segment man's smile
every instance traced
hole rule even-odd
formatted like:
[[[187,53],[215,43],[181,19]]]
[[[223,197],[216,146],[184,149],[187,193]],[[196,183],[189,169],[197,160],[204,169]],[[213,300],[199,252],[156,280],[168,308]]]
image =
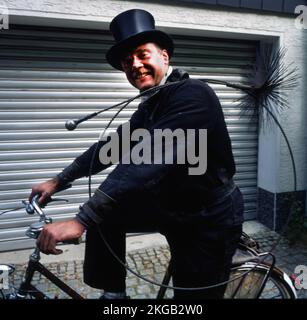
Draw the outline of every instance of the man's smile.
[[[134,79],[137,80],[143,79],[147,76],[151,76],[151,72],[147,71],[148,72],[142,72],[134,73],[133,76]]]

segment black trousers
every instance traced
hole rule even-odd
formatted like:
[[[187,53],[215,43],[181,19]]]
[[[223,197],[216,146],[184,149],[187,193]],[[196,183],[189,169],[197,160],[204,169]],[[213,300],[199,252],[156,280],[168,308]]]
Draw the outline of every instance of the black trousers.
[[[158,222],[155,218],[154,206],[147,206],[146,210],[143,205],[126,207],[119,222],[103,222],[99,227],[108,244],[120,259],[124,262],[126,251],[125,240],[127,232],[144,232],[159,231],[166,237],[171,251],[173,284],[176,287],[184,287],[189,288],[209,286],[225,281],[229,278],[232,257],[237,247],[242,230],[243,206],[243,200],[240,192],[237,188],[232,194],[219,204],[190,215],[177,217],[167,217],[164,223]],[[126,277],[126,270],[112,255],[99,234],[98,227],[87,231],[84,267],[84,282],[92,287],[114,292],[124,291],[126,287],[125,281]],[[174,290],[174,299],[200,299],[219,298],[223,297],[226,285],[203,290]]]

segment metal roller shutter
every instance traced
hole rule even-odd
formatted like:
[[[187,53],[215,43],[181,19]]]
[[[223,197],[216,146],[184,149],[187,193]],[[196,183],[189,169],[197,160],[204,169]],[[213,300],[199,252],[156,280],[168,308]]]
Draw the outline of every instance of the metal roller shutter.
[[[17,26],[10,26],[10,30],[2,30],[0,36],[0,212],[21,206],[21,200],[27,198],[33,184],[52,177],[98,139],[100,131],[116,111],[109,111],[94,119],[81,124],[76,131],[68,132],[64,126],[66,120],[79,118],[98,109],[107,107],[135,95],[137,91],[128,84],[123,74],[112,69],[105,61],[104,54],[113,41],[108,32],[101,31]],[[177,51],[171,65],[182,67],[190,73],[192,77],[208,77],[238,81],[244,80],[245,72],[244,67],[255,58],[255,43],[184,36],[174,36]],[[236,100],[242,93],[225,87],[212,85],[221,99],[232,140],[237,166],[236,180],[242,188],[245,197],[247,218],[253,218],[256,210],[257,134],[257,123],[248,123],[247,119],[240,118]],[[0,251],[29,247],[34,243],[26,239],[24,233],[27,226],[38,218],[26,214],[23,209],[0,216]],[[74,215],[77,211],[78,206],[88,198],[87,179],[80,179],[74,183],[74,187],[59,195],[69,199],[69,204],[58,203],[51,205],[45,210],[56,220],[65,219]],[[138,104],[134,101],[114,122],[110,130],[114,130],[119,124],[129,119]],[[94,190],[112,169],[107,169],[105,173],[92,177]]]

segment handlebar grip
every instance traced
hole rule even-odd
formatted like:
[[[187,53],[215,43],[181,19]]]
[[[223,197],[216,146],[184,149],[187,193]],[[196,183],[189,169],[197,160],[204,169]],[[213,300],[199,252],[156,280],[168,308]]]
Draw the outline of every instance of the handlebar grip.
[[[72,240],[68,240],[61,242],[64,244],[70,244],[79,245],[82,241],[82,237],[80,236],[79,238],[71,239]]]

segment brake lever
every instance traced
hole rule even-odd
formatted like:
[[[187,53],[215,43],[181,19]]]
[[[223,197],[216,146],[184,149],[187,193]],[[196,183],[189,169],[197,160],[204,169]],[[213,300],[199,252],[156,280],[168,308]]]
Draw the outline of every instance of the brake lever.
[[[60,201],[69,202],[69,200],[68,199],[60,198],[50,198],[50,202],[49,200],[48,203],[53,202],[59,202]]]
[[[32,201],[30,202],[26,200],[22,200],[22,202],[25,207],[27,213],[32,215],[33,213],[34,215],[35,211],[41,216],[44,216],[44,214],[37,202],[38,201],[36,201],[39,196],[39,194],[38,194],[34,196]],[[60,198],[51,198],[51,196],[48,202],[48,203],[52,202],[56,202],[60,201],[69,202],[69,200],[68,199]]]
[[[22,202],[25,207],[26,212],[29,214],[34,214],[35,212],[34,208],[31,203],[27,200],[22,200]]]

